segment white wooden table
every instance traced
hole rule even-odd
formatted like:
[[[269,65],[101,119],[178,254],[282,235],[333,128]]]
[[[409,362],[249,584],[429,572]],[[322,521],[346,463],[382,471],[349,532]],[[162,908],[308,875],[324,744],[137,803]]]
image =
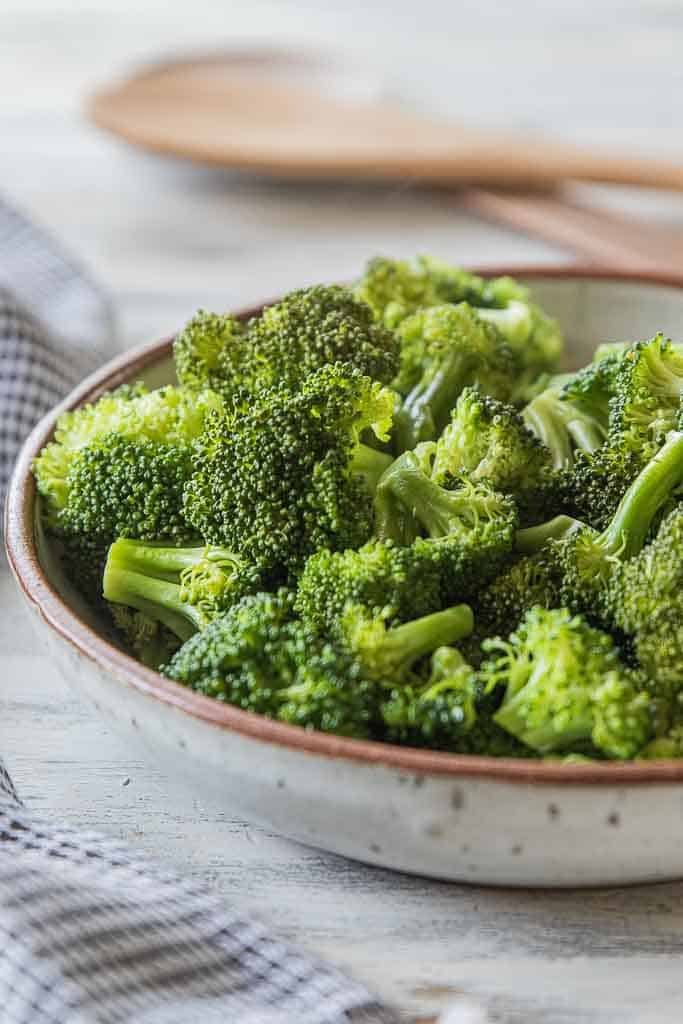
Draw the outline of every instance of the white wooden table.
[[[422,193],[410,183],[401,188],[283,185],[166,162],[130,152],[89,127],[79,115],[86,90],[131,61],[160,52],[253,40],[326,42],[341,38],[374,61],[392,85],[401,79],[416,98],[468,119],[556,133],[562,124],[568,137],[589,142],[603,138],[661,152],[683,152],[680,124],[682,9],[675,4],[607,1],[586,6],[572,2],[451,5],[430,0],[419,5],[422,28],[415,28],[415,4],[382,0],[364,12],[362,4],[236,2],[229,5],[196,0],[191,4],[103,0],[85,5],[67,0],[2,0],[0,7],[0,188],[55,230],[113,292],[120,314],[120,348],[171,331],[198,307],[239,307],[311,280],[348,278],[377,250],[399,255],[426,251],[468,263],[562,260],[562,254],[458,214],[447,197]],[[683,885],[578,893],[496,891],[433,883],[367,868],[283,841],[229,814],[217,819],[196,806],[178,808],[155,769],[131,756],[122,740],[65,686],[37,646],[3,563],[0,575],[0,748],[25,799],[39,810],[111,832],[210,881],[232,902],[269,920],[281,933],[345,966],[405,1011],[433,1012],[468,993],[485,997],[506,1021],[551,1024],[676,1024],[682,1015]],[[620,192],[609,203],[643,206],[661,218],[683,222],[681,200],[637,199]]]

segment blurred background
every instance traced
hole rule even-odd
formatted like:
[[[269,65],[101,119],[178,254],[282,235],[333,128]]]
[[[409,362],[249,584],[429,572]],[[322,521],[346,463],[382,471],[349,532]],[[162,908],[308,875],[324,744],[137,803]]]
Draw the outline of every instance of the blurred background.
[[[121,344],[129,344],[171,331],[199,305],[217,308],[241,306],[311,280],[351,277],[370,254],[380,251],[396,255],[427,251],[467,264],[565,260],[563,251],[483,222],[459,209],[450,195],[424,189],[413,180],[388,185],[296,184],[196,166],[132,149],[92,125],[84,117],[84,103],[94,90],[158,57],[264,45],[342,51],[368,69],[372,90],[461,123],[649,155],[682,156],[683,6],[676,0],[558,0],[499,3],[494,0],[344,0],[145,0],[2,0],[0,19],[0,190],[60,236],[113,294],[119,314]],[[683,203],[676,195],[652,195],[622,188],[586,188],[592,202],[639,213],[671,225],[683,222]]]

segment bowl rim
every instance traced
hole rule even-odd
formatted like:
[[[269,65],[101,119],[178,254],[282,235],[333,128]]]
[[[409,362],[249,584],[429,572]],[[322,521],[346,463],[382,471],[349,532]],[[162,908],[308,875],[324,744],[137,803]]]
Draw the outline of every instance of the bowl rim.
[[[24,597],[48,627],[76,652],[113,676],[119,682],[218,729],[231,731],[250,739],[284,747],[300,753],[395,769],[409,774],[488,779],[511,783],[609,786],[629,784],[675,783],[683,781],[683,760],[619,763],[595,763],[570,765],[534,760],[454,754],[341,737],[275,721],[194,692],[148,668],[106,640],[75,613],[50,583],[39,562],[34,533],[34,509],[36,490],[31,470],[33,459],[52,436],[56,420],[63,412],[98,398],[101,393],[125,382],[170,354],[173,335],[123,352],[90,375],[36,425],[22,446],[10,481],[5,508],[5,542],[10,568]],[[639,283],[683,289],[683,274],[581,265],[521,265],[489,266],[474,271],[486,277],[505,274],[526,279],[580,279]],[[235,314],[244,319],[259,312],[266,302]]]

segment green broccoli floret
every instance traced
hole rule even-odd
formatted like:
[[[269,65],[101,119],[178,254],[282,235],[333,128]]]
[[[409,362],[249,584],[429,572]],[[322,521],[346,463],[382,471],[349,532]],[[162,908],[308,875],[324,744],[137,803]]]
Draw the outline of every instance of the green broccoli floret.
[[[603,616],[607,614],[605,602],[608,596],[608,586],[617,566],[638,554],[645,543],[656,516],[683,482],[683,432],[672,432],[667,442],[648,463],[624,495],[612,519],[602,533],[588,526],[579,527],[570,517],[560,517],[549,524],[518,531],[517,542],[527,554],[545,548],[551,536],[549,557],[557,558],[563,576],[562,598],[573,610],[591,612]]]
[[[476,605],[477,630],[487,636],[507,635],[515,628],[530,609],[536,606],[547,609],[557,607],[560,598],[561,574],[557,559],[550,556],[546,548],[533,555],[521,557],[509,566],[482,591]]]
[[[199,310],[174,339],[173,352],[177,377],[182,386],[199,390],[207,388],[230,397],[239,384],[243,366],[249,361],[249,348],[245,325],[230,314],[218,314]]]
[[[391,541],[370,540],[358,550],[350,549],[340,552],[332,552],[325,548],[309,557],[298,583],[296,603],[299,614],[314,629],[322,632],[335,630],[347,605],[362,605],[392,626],[439,610],[441,606],[440,578],[430,557],[424,551],[424,545],[401,546]]]
[[[676,428],[681,411],[681,402],[683,398],[683,350],[659,333],[651,341],[635,343],[624,353],[619,363],[615,387],[615,394],[610,406],[610,434],[619,434],[628,448],[639,456],[642,465],[653,456],[671,430]]]
[[[442,604],[447,605],[470,597],[498,572],[512,550],[518,516],[513,499],[495,492],[486,481],[475,483],[464,478],[450,481],[454,486],[451,490],[432,481],[420,451],[405,453],[394,462],[381,479],[375,498],[376,529],[380,538],[404,542],[407,520],[411,521],[410,531],[419,534],[411,543],[419,559],[431,562],[441,581]]]
[[[528,504],[549,479],[552,469],[550,452],[527,427],[514,407],[482,394],[471,388],[466,388],[459,397],[450,420],[436,443],[431,478],[438,483],[443,483],[450,477],[466,476],[473,481],[487,480],[497,491],[515,496],[519,502]]]
[[[414,662],[441,644],[455,642],[473,628],[471,611],[465,607],[449,609],[391,630],[358,607],[348,614],[344,636],[331,643],[312,634],[301,620],[294,617],[294,601],[291,592],[281,591],[274,595],[262,593],[244,599],[186,643],[163,670],[168,677],[227,703],[294,724],[352,736],[383,738],[381,703],[389,687],[410,674]]]
[[[182,513],[184,486],[190,475],[192,460],[190,446],[179,447],[151,441],[137,442],[115,433],[76,451],[70,463],[66,478],[66,501],[56,518],[55,525],[62,534],[77,537],[100,536],[111,540],[123,536],[146,540],[165,540],[178,542],[186,539],[190,532]]]
[[[608,758],[625,759],[633,757],[652,738],[653,716],[645,676],[623,665],[611,636],[592,627],[580,616],[574,616],[566,609],[532,608],[508,641],[497,639],[484,641],[484,649],[493,656],[481,667],[481,675],[490,689],[505,686],[503,701],[494,716],[496,723],[528,746],[542,754],[590,746]]]
[[[247,561],[286,574],[300,572],[308,556],[320,548],[341,549],[362,545],[372,534],[372,491],[375,482],[392,459],[364,444],[361,439],[367,430],[382,440],[387,438],[394,406],[393,393],[346,364],[332,364],[309,376],[296,393],[283,386],[241,398],[226,417],[214,417],[195,447],[195,468],[185,491],[185,516],[197,533],[211,543],[223,545],[240,553]]]
[[[55,527],[60,512],[67,504],[69,470],[78,452],[103,440],[109,435],[116,434],[138,444],[152,442],[184,448],[201,434],[209,414],[223,409],[223,402],[219,395],[210,391],[198,392],[170,386],[149,392],[142,385],[135,388],[124,388],[102,396],[98,401],[61,415],[56,426],[54,440],[44,448],[34,463],[33,469],[38,490],[45,500],[47,523]]]
[[[112,603],[109,608],[113,622],[125,645],[140,662],[150,668],[157,669],[169,661],[180,645],[178,638],[158,621],[132,608]]]
[[[559,377],[547,389],[533,399],[522,411],[522,417],[528,428],[551,452],[554,468],[559,471],[573,468],[576,451],[593,452],[602,445],[607,435],[608,424],[606,416],[602,419],[595,415],[595,410],[563,396],[563,388],[567,383],[567,377]]]
[[[320,285],[292,292],[244,325],[233,317],[199,312],[188,324],[175,341],[174,350],[178,376],[182,383],[195,387],[211,387],[229,397],[239,390],[253,392],[280,385],[296,390],[307,376],[328,364],[342,362],[383,383],[391,382],[398,369],[399,353],[398,340],[393,333],[374,321],[370,307],[355,298],[349,289],[334,285]]]
[[[155,622],[161,623],[182,640],[186,640],[236,603],[243,595],[258,590],[261,579],[260,573],[229,550],[209,546],[189,547],[173,547],[157,543],[147,543],[120,538],[109,549],[102,584],[104,598],[109,602],[136,609]]]
[[[611,577],[607,601],[607,615],[616,626],[633,639],[635,652],[640,663],[651,678],[656,681],[659,693],[664,696],[677,695],[683,691],[683,513],[678,506],[662,522],[654,539],[633,558],[617,565]]]
[[[404,320],[399,329],[402,347],[402,386],[407,393],[395,421],[395,443],[399,451],[413,449],[418,442],[436,439],[448,422],[451,412],[463,388],[473,384],[482,392],[505,400],[510,394],[514,377],[514,363],[510,350],[496,329],[482,320],[474,309],[465,303],[457,305],[441,305],[420,310]]]

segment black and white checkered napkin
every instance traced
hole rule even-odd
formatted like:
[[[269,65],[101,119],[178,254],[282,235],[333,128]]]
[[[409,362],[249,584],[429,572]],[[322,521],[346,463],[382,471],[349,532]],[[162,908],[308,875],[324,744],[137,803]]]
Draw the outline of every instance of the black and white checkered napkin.
[[[350,1024],[397,1024],[395,1014],[379,1005],[367,991],[330,966],[313,959],[272,937],[262,925],[231,913],[209,890],[158,867],[119,843],[54,822],[40,820],[22,805],[0,760],[0,1024]],[[38,418],[105,356],[112,323],[108,304],[94,284],[48,238],[0,201],[0,487],[3,491],[19,445]]]

